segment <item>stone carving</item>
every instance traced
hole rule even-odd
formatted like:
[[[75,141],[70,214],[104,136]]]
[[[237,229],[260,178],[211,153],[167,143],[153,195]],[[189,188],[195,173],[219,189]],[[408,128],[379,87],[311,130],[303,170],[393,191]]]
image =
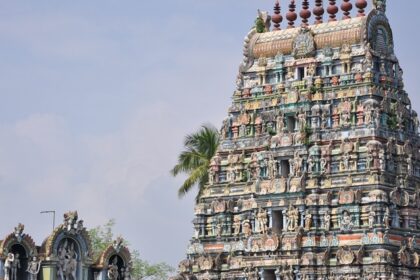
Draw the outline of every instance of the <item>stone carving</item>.
[[[246,65],[242,65],[238,85],[223,128],[221,144],[218,150],[220,159],[210,164],[209,183],[198,201],[206,206],[197,210],[193,228],[198,232],[190,244],[201,244],[201,252],[189,247],[188,256],[193,264],[185,275],[201,279],[262,279],[319,280],[390,279],[412,277],[420,243],[407,238],[420,230],[420,184],[418,178],[420,167],[420,139],[417,133],[419,121],[404,87],[399,63],[393,52],[393,40],[387,17],[379,10],[365,12],[365,0],[346,0],[341,3],[329,2],[330,21],[303,28],[292,28],[296,3],[290,3],[289,28],[267,32],[265,24],[266,16],[261,17],[262,34],[249,33],[245,40]],[[207,271],[197,268],[198,258],[205,253],[215,256],[222,253],[231,257],[219,270],[218,265]],[[344,21],[334,13],[342,6],[346,19],[350,14],[350,3],[358,8],[358,15]],[[406,240],[406,249],[401,252],[402,262],[396,259],[400,240]],[[328,1],[314,1],[314,13],[318,14]],[[222,202],[230,199],[238,202],[232,210]],[[301,13],[306,17],[308,1],[303,1]],[[280,234],[278,247],[274,233]],[[280,14],[275,13],[276,23]],[[243,159],[235,159],[241,153]],[[231,259],[241,259],[235,263]]]
[[[347,246],[343,246],[342,248],[341,246],[337,252],[337,259],[341,265],[349,265],[353,263],[355,259],[355,255],[351,248]]]
[[[400,188],[401,187],[396,187],[390,194],[391,199],[392,203],[393,203],[398,206],[404,206],[404,207],[409,205],[409,194],[405,191]]]
[[[58,257],[58,263],[57,276],[59,280],[71,280],[76,279],[77,262],[77,258],[76,253],[73,242],[70,242],[66,239],[63,244],[59,246],[57,253]]]
[[[212,269],[214,265],[214,261],[212,257],[210,256],[200,256],[202,257],[198,258],[198,265],[201,271],[202,270],[207,271]]]
[[[120,276],[119,273],[118,264],[117,266],[118,259],[119,258],[115,257],[114,258],[111,263],[111,264],[108,265],[107,276],[109,280],[118,280]]]
[[[313,55],[313,53],[315,49],[315,45],[313,36],[310,30],[308,29],[302,28],[299,33],[294,39],[293,44],[293,49],[292,53],[294,57],[298,59],[301,58],[307,57]]]
[[[17,253],[14,255],[14,259],[12,263],[11,272],[11,279],[14,280],[20,280],[18,279],[17,278],[17,273],[18,271],[21,267],[20,257],[19,253]]]
[[[22,240],[24,236],[23,232],[25,227],[23,224],[19,223],[14,229],[14,234],[18,242],[22,242]]]
[[[326,211],[323,217],[324,229],[325,231],[329,231],[330,230],[331,220],[331,216],[329,211]]]
[[[383,218],[383,223],[386,229],[389,229],[390,227],[390,211],[388,207],[385,210],[385,212]]]
[[[298,228],[299,224],[299,213],[298,209],[294,207],[290,204],[289,209],[287,213],[287,230],[290,231],[294,231]]]
[[[252,228],[251,224],[249,220],[244,220],[242,223],[242,233],[246,236],[250,236],[252,233]]]
[[[373,229],[375,221],[376,213],[373,208],[374,207],[370,207],[370,211],[368,216],[368,220],[369,228],[372,229]]]
[[[306,210],[305,219],[305,230],[310,230],[312,226],[312,215],[309,210],[307,212]]]
[[[262,234],[266,234],[267,230],[267,221],[268,223],[267,211],[261,208],[260,208],[257,214],[257,219],[259,232]]]
[[[41,265],[41,260],[38,261],[36,256],[33,256],[31,261],[29,262],[28,266],[27,271],[29,274],[29,279],[32,280],[37,280],[37,277],[39,273]]]
[[[257,32],[261,32],[260,33],[264,32],[268,32],[270,29],[271,21],[271,17],[267,11],[262,11],[258,10],[258,18],[261,19],[261,20],[263,24],[263,30],[258,30],[258,25],[257,28]]]
[[[352,219],[351,215],[350,215],[349,211],[345,210],[342,212],[342,216],[340,222],[340,230],[344,232],[347,232],[352,230],[354,225]]]
[[[239,215],[235,215],[234,217],[233,226],[234,235],[237,236],[240,234],[241,226],[241,217]]]
[[[4,262],[4,280],[10,280],[11,278],[11,271],[15,256],[11,253],[8,253],[6,258]]]
[[[73,234],[77,234],[81,232],[83,229],[83,220],[79,220],[78,222],[78,215],[77,211],[71,211],[64,214],[64,221],[63,226],[64,230],[65,230]]]

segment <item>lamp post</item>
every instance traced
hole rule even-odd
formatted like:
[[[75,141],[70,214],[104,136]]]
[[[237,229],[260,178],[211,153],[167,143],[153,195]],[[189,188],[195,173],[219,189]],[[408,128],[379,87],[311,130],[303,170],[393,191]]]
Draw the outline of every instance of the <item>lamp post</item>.
[[[40,214],[52,214],[53,216],[53,232],[55,228],[55,215],[56,211],[54,210],[47,210],[45,211],[41,211]]]

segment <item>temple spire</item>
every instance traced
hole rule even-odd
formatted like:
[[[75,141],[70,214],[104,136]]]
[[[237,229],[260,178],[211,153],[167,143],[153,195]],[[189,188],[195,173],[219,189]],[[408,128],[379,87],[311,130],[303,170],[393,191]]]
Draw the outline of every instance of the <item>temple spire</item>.
[[[343,19],[349,19],[351,18],[350,13],[351,9],[352,11],[353,6],[351,2],[349,1],[351,0],[343,0],[343,4],[342,2],[341,9],[342,9],[344,16],[343,14]]]
[[[302,5],[302,10],[300,12],[300,16],[302,19],[302,25],[303,27],[307,27],[308,25],[308,20],[311,16],[311,11],[309,9],[309,1],[307,0],[303,0]]]
[[[327,11],[329,15],[329,21],[336,21],[336,14],[337,14],[339,10],[337,6],[336,5],[336,1],[334,0],[330,0],[329,3],[329,7],[328,5]]]
[[[294,22],[297,18],[297,13],[295,11],[296,7],[295,2],[295,0],[291,0],[289,7],[289,10],[287,14],[286,13],[286,17],[288,21],[288,28],[294,28]]]
[[[323,23],[323,17],[325,10],[324,12],[323,4],[323,0],[316,0],[315,2],[315,6],[313,10],[314,15],[316,16],[316,20],[315,23],[318,24]]]
[[[280,5],[279,0],[276,0],[276,2],[274,8],[274,13],[272,17],[272,21],[274,24],[274,31],[279,30],[281,30],[280,25],[283,19],[282,15],[281,14],[281,9]]]
[[[357,0],[356,2],[356,6],[358,9],[358,15],[356,16],[360,17],[365,16],[365,10],[364,10],[367,6],[368,5],[367,0]]]

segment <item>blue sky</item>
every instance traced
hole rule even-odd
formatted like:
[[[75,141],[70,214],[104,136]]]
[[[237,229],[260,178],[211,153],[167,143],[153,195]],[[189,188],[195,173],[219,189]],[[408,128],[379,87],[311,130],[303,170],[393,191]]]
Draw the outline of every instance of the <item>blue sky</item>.
[[[98,0],[82,1],[8,1],[0,0],[0,194],[3,212],[0,236],[8,234],[19,221],[23,223],[39,245],[51,230],[50,218],[39,214],[43,210],[56,210],[58,214],[57,223],[61,221],[63,212],[77,209],[88,227],[102,224],[111,218],[117,219],[116,232],[123,235],[147,259],[155,262],[165,261],[175,266],[184,256],[187,243],[192,234],[193,204],[194,194],[182,200],[177,199],[176,191],[183,178],[171,178],[168,173],[181,149],[184,135],[197,129],[202,123],[209,122],[219,127],[227,111],[235,84],[238,66],[241,60],[243,39],[253,23],[257,8],[271,11],[274,1],[229,0],[125,1]],[[396,51],[404,71],[405,83],[415,109],[420,110],[417,81],[419,33],[415,23],[417,0],[395,1],[388,2],[388,15],[394,30]]]

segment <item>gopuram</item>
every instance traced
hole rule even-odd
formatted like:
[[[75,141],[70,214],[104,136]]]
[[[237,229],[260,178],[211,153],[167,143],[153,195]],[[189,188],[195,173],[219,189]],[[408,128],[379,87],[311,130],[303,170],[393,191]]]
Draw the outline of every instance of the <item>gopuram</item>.
[[[287,27],[282,27],[281,6],[277,0],[272,16],[260,10],[255,25],[245,38],[243,53],[245,58],[241,64],[231,107],[221,129],[221,144],[210,165],[209,181],[195,207],[194,234],[187,250],[187,259],[180,263],[178,276],[172,279],[239,279],[256,280],[387,279],[420,280],[420,145],[418,131],[419,121],[404,87],[401,68],[394,52],[393,34],[386,14],[386,1],[374,0],[370,11],[366,12],[367,0],[315,1],[315,7],[310,7],[309,1],[292,1],[288,0]],[[302,23],[297,24],[298,11]]]
[[[95,259],[91,242],[87,231],[83,224],[83,220],[79,220],[76,210],[64,214],[64,223],[55,228],[53,232],[45,239],[41,246],[36,245],[30,235],[24,232],[24,225],[20,224],[8,235],[0,242],[0,280],[130,280],[131,266],[131,255],[128,249],[123,244],[122,238],[118,238],[110,245]]]

